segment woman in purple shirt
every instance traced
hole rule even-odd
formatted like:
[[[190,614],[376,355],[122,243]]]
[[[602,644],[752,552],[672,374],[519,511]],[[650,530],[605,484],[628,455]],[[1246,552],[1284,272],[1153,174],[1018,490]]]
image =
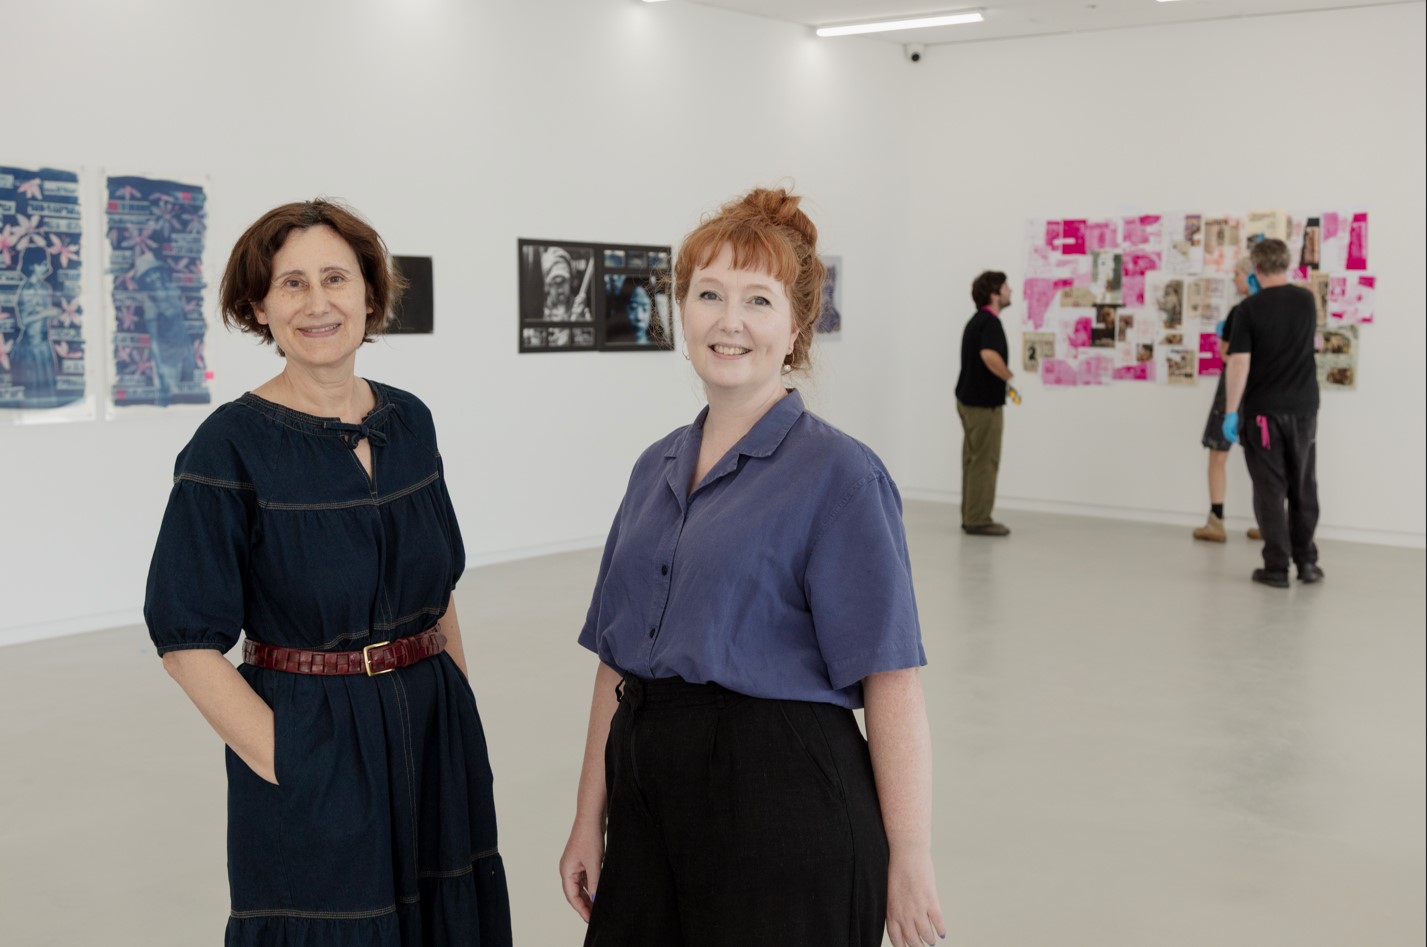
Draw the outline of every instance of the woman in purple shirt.
[[[945,935],[930,852],[931,784],[930,741],[918,670],[924,662],[899,495],[882,462],[866,447],[805,410],[798,392],[784,388],[784,374],[806,366],[825,270],[817,255],[815,227],[786,191],[757,189],[725,206],[686,237],[673,272],[688,357],[704,385],[709,406],[692,422],[649,447],[637,462],[610,533],[581,641],[599,657],[575,822],[560,867],[566,898],[589,925],[585,945],[720,947],[881,944],[883,923],[895,947],[930,944]],[[864,706],[869,740],[864,740],[851,710]]]

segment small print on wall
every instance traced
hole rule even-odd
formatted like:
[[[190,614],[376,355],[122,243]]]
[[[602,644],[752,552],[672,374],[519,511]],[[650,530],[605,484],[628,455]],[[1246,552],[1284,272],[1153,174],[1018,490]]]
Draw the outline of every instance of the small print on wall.
[[[0,166],[0,408],[53,409],[81,400],[85,394],[85,344],[83,328],[79,180],[76,172],[52,169],[28,169]]]
[[[1055,333],[1039,332],[1027,332],[1022,335],[1022,369],[1028,374],[1039,375],[1041,370],[1041,364],[1043,360],[1055,358]]]
[[[519,266],[520,352],[535,352],[592,350],[596,347],[593,326],[592,290],[595,285],[595,245],[581,243],[523,239],[518,241]]]
[[[815,326],[815,333],[827,339],[836,339],[841,337],[841,280],[842,258],[838,255],[821,255],[820,258],[824,264],[826,272],[822,290],[822,308]]]
[[[1315,357],[1318,380],[1321,388],[1332,389],[1353,390],[1356,386],[1356,376],[1359,329],[1358,325],[1344,325],[1321,332]]]
[[[432,334],[434,330],[434,291],[432,258],[417,256],[393,256],[392,261],[397,271],[408,280],[408,285],[396,307],[389,315],[384,331],[389,334]]]
[[[202,264],[206,231],[206,194],[204,186],[135,176],[109,176],[106,182],[107,273],[112,277],[110,300],[114,318],[113,348],[114,368],[111,402],[113,407],[210,404],[209,373],[205,359],[204,278]]]

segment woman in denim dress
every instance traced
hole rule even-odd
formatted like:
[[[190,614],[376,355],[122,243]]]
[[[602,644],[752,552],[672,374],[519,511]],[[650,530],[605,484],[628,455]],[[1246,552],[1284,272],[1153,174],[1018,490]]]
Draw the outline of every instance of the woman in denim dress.
[[[497,845],[492,780],[482,727],[470,686],[452,589],[464,569],[464,551],[428,409],[413,395],[356,376],[355,353],[380,329],[404,282],[389,269],[384,243],[368,224],[342,206],[320,200],[280,206],[253,223],[234,249],[220,288],[225,322],[275,344],[285,363],[281,374],[211,414],[181,453],[148,580],[145,618],[164,665],[227,744],[230,913],[225,942],[229,947],[510,945],[511,933],[505,874]],[[245,632],[244,663],[236,669],[223,657]]]

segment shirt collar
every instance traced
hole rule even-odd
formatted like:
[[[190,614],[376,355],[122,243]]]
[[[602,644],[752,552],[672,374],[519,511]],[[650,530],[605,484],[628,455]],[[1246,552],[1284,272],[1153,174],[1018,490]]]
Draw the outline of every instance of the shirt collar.
[[[689,498],[699,489],[715,482],[737,470],[740,456],[764,458],[774,453],[804,411],[802,399],[796,390],[791,390],[756,422],[752,429],[721,459],[691,491],[690,484],[697,464],[708,407],[704,408],[694,422],[670,446],[665,455],[670,462],[666,464],[665,479],[682,511],[687,514]]]
[[[774,453],[786,437],[791,428],[806,410],[799,391],[795,389],[789,389],[787,395],[774,404],[754,425],[734,447],[730,454],[754,457],[767,457]],[[709,410],[705,405],[691,426],[669,446],[665,454],[665,458],[677,458],[692,445],[696,449],[702,438],[703,427]]]

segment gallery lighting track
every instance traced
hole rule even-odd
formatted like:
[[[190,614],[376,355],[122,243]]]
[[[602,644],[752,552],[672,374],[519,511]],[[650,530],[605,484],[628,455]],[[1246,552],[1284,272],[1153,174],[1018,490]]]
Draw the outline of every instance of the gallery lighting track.
[[[816,34],[820,37],[833,37],[871,33],[968,24],[982,22],[984,18],[980,10],[965,10],[959,12],[940,15],[863,22],[821,27],[816,29]]]

